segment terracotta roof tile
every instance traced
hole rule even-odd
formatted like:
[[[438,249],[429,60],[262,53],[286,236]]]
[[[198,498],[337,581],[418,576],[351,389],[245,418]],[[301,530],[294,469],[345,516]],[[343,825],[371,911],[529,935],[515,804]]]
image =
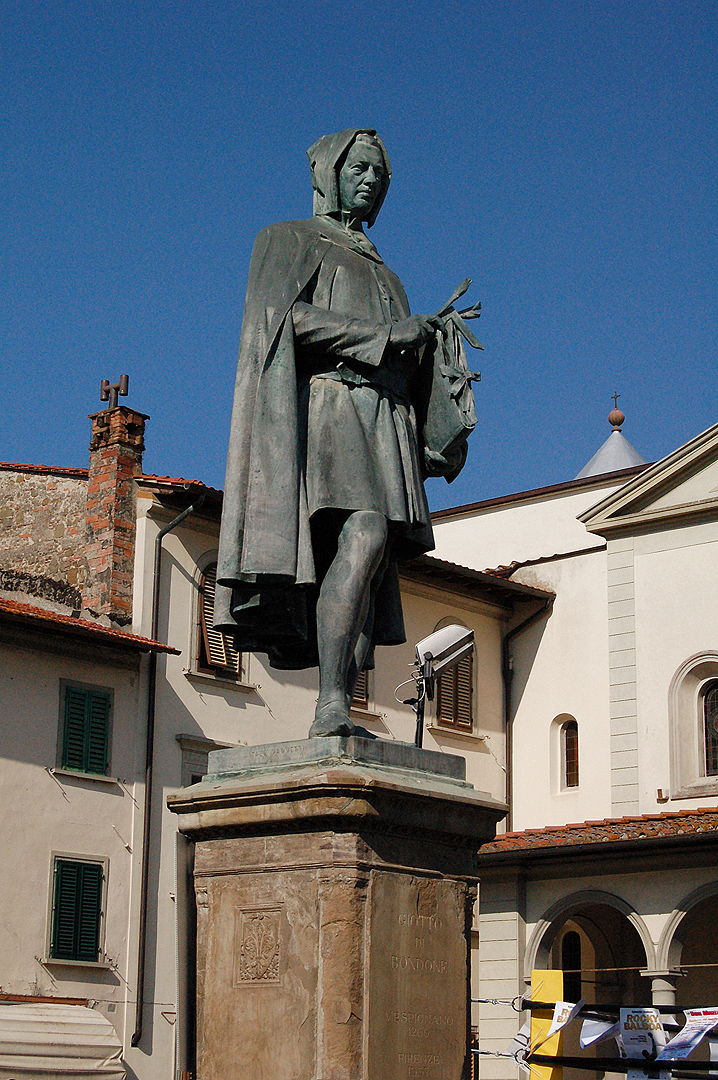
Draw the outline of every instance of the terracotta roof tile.
[[[85,468],[38,465],[22,463],[0,462],[0,470],[27,472],[32,473],[58,475],[81,479],[87,479],[89,470]]]
[[[179,655],[180,651],[162,643],[123,631],[107,627],[78,618],[51,611],[28,604],[0,597],[0,620],[5,617],[12,621],[47,629],[56,629],[61,632],[91,640],[99,644],[117,645],[137,651],[147,651],[173,653]]]
[[[88,468],[68,467],[7,462],[0,462],[0,470],[13,471],[64,476],[81,479],[87,479],[89,472]],[[222,490],[208,486],[204,482],[197,480],[153,474],[143,474],[137,477],[138,482],[146,481],[146,482],[181,488],[193,487],[200,488],[210,493],[222,494]]]
[[[651,814],[585,821],[503,834],[481,848],[481,856],[518,851],[594,844],[693,835],[709,832],[716,832],[718,838],[718,807],[708,807]]]

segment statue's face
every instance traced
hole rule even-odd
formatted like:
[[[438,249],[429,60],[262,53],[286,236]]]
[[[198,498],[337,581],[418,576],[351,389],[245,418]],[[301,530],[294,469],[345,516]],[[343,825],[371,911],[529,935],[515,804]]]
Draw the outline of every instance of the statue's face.
[[[385,169],[383,157],[378,147],[358,140],[351,147],[339,174],[339,189],[342,211],[353,213],[361,219],[368,217],[381,190]]]

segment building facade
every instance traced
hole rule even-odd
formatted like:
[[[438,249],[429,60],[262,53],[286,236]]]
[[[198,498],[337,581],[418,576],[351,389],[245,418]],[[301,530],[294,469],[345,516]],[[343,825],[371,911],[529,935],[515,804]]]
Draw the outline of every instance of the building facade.
[[[510,644],[510,683],[505,720],[511,778],[509,831],[481,852],[480,941],[477,957],[476,997],[509,1000],[527,992],[532,967],[563,967],[572,998],[611,1004],[712,1005],[718,997],[716,832],[718,792],[716,701],[718,697],[718,637],[716,631],[718,536],[718,425],[654,465],[639,465],[436,515],[437,555],[471,566],[501,566],[506,577],[555,593],[556,601]],[[517,1014],[484,1001],[474,1006],[482,1049],[502,1050],[518,1027]],[[513,1077],[516,1066],[508,1059],[483,1060],[482,1076]]]
[[[201,483],[142,473],[146,416],[121,405],[93,415],[89,468],[0,465],[3,529],[0,538],[0,623],[7,631],[3,637],[0,754],[7,815],[20,805],[24,808],[6,843],[6,858],[21,869],[21,888],[9,877],[0,886],[7,947],[0,955],[0,986],[8,998],[26,1004],[68,1000],[95,1008],[111,1021],[122,1044],[126,1074],[139,1080],[193,1073],[193,921],[192,856],[166,806],[167,795],[203,776],[211,749],[306,738],[317,694],[317,672],[275,672],[260,655],[238,655],[229,639],[213,631],[211,618],[222,495]],[[425,747],[466,756],[468,780],[501,801],[506,794],[502,647],[507,634],[552,599],[543,589],[427,557],[404,569],[401,580],[408,644],[378,652],[377,668],[366,674],[354,703],[354,719],[374,736],[411,742],[414,737],[411,672],[414,644],[445,624],[458,622],[474,631],[475,657],[442,681],[426,718]]]

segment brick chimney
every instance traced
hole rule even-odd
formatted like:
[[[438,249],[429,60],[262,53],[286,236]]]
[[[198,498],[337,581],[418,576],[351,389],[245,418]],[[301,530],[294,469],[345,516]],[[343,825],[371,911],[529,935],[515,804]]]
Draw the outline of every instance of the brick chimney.
[[[136,477],[141,476],[145,422],[149,417],[125,406],[116,406],[91,415],[92,429],[86,511],[87,558],[88,572],[83,591],[83,608],[96,617],[104,615],[122,627],[131,623],[136,524]]]

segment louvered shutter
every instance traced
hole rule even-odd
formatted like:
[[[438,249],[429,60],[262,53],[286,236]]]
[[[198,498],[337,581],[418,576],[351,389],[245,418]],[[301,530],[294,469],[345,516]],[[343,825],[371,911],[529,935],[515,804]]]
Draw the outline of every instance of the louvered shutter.
[[[64,768],[83,770],[85,766],[85,738],[87,694],[84,690],[72,687],[66,687],[62,757],[61,764]]]
[[[200,666],[220,669],[231,673],[235,676],[241,674],[241,654],[236,650],[230,636],[213,628],[215,600],[217,565],[213,564],[206,568],[201,584],[200,619],[201,635]]]
[[[437,718],[440,723],[469,731],[473,728],[472,707],[472,687],[473,677],[472,656],[466,656],[450,671],[442,673],[437,680]]]
[[[65,689],[65,706],[62,756],[61,767],[102,775],[107,772],[109,739],[110,700],[109,695],[67,685]]]
[[[98,960],[102,887],[102,867],[98,864],[81,864],[80,887],[78,899],[76,952],[77,959],[94,962]]]
[[[455,672],[452,670],[443,673],[438,677],[437,684],[437,716],[440,722],[444,723],[453,724],[455,720],[456,688],[455,687]]]
[[[57,860],[55,866],[53,927],[52,929],[51,956],[60,959],[75,959],[75,933],[77,902],[79,892],[80,864],[63,860]]]
[[[470,730],[472,726],[472,658],[470,654],[461,660],[456,668],[456,699],[455,718],[457,726]]]
[[[89,692],[87,696],[87,731],[85,767],[87,772],[104,775],[107,771],[108,759],[109,725],[109,698],[105,695]]]
[[[368,709],[368,671],[364,670],[359,675],[356,684],[351,704],[360,709]]]
[[[101,864],[58,859],[55,864],[54,903],[51,951],[52,958],[94,962],[98,961],[99,947],[103,872]]]

